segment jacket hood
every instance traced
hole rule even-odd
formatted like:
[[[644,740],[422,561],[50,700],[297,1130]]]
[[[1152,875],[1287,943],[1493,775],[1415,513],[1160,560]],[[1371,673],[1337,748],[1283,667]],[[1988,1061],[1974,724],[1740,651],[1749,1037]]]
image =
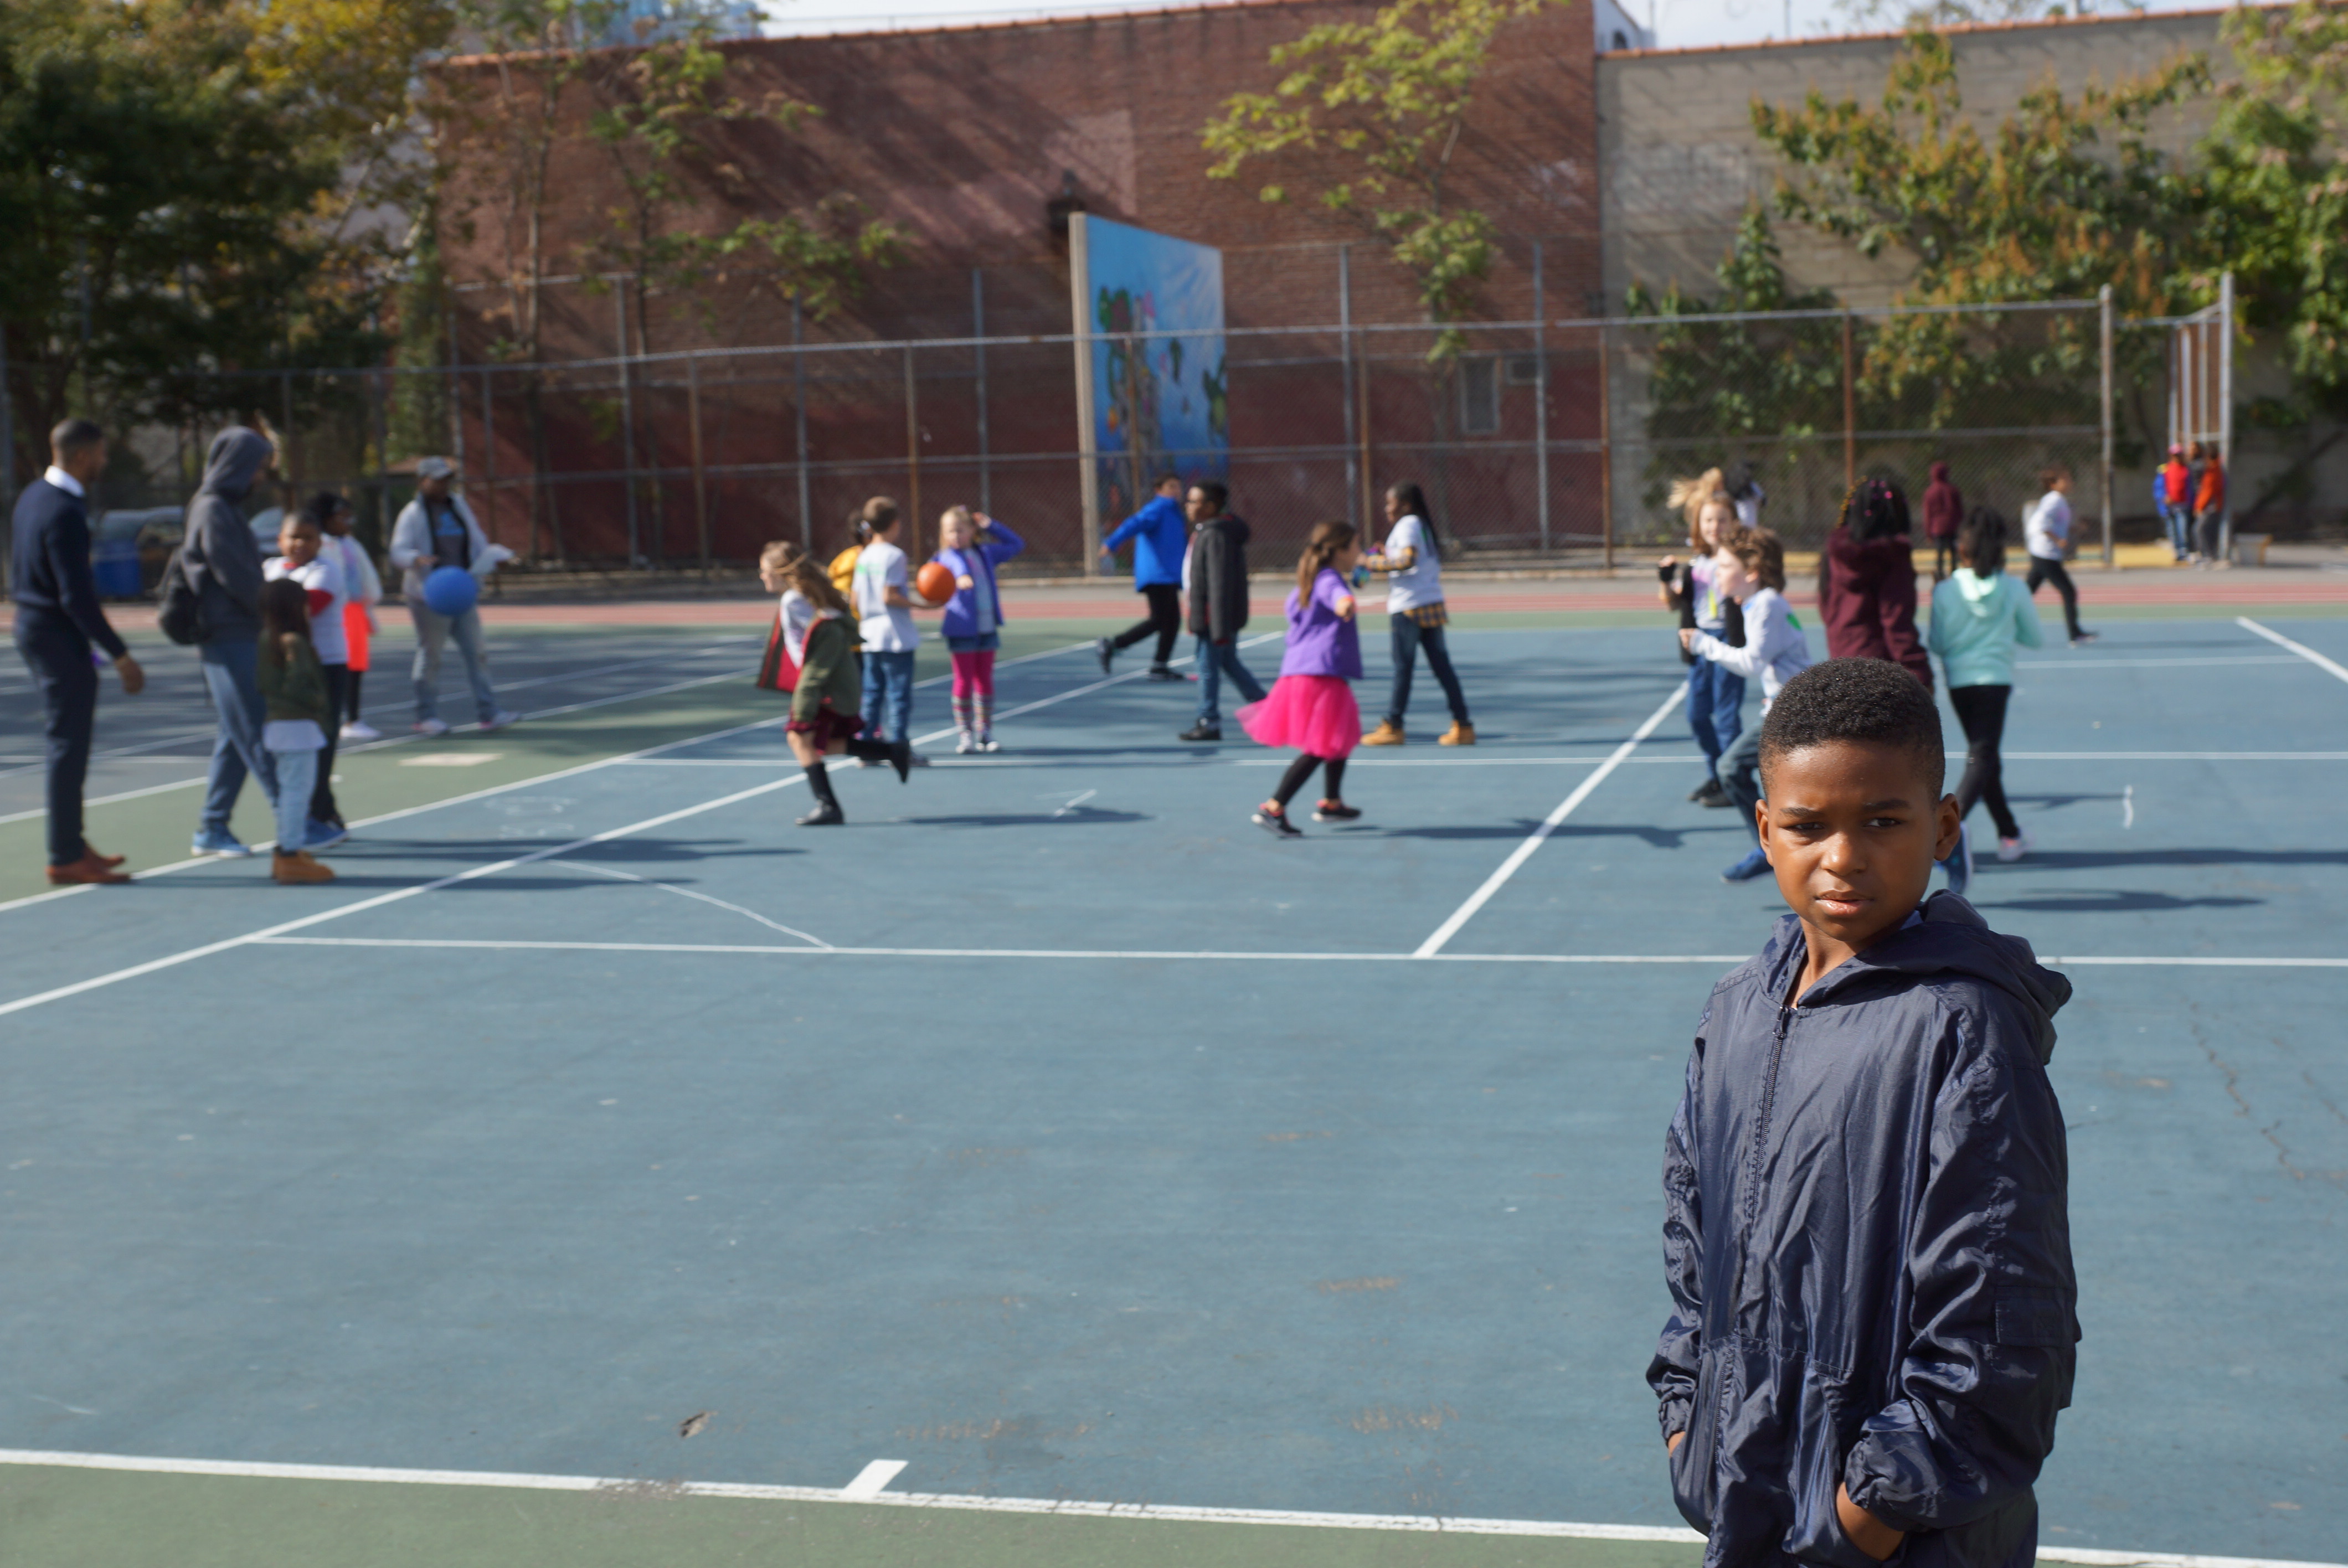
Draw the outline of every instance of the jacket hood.
[[[217,434],[207,451],[206,466],[198,493],[219,496],[232,500],[242,500],[250,491],[258,475],[275,451],[268,438],[247,427],[232,425]]]
[[[1826,548],[1837,563],[1860,578],[1871,580],[1885,574],[1913,571],[1910,538],[1905,533],[1869,539],[1857,537],[1849,527],[1838,526],[1827,533]]]
[[[1249,542],[1251,537],[1251,526],[1243,519],[1232,514],[1225,514],[1199,525],[1201,530],[1211,528],[1229,535],[1236,543],[1243,546]]]
[[[1996,613],[1999,589],[2006,575],[2002,570],[1983,577],[1969,567],[1961,567],[1952,574],[1950,580],[1953,581],[1967,608],[1976,618],[1988,619]]]
[[[1944,484],[1949,482],[1950,475],[1949,465],[1945,462],[1936,462],[1931,465],[1929,472],[1931,480],[1935,483]]]
[[[2040,1064],[2050,1060],[2057,1038],[2052,1018],[2071,998],[2074,989],[2066,975],[2041,967],[2026,939],[1994,932],[1965,899],[1943,889],[1921,905],[1922,920],[1890,935],[1834,970],[1803,995],[1805,1005],[1859,999],[1854,993],[1879,990],[1904,977],[1925,979],[1959,974],[1993,985],[2015,999],[2034,1026]],[[1806,950],[1798,917],[1788,913],[1780,922],[1760,960],[1775,996],[1781,998]]]

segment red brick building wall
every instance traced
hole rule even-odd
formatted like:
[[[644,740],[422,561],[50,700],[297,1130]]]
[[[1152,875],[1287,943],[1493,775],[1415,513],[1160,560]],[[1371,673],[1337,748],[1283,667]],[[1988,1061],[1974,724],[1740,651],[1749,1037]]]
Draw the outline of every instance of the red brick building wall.
[[[1323,326],[1338,319],[1338,245],[1348,242],[1353,320],[1375,323],[1421,320],[1408,278],[1359,227],[1314,206],[1311,164],[1277,170],[1301,199],[1268,207],[1255,190],[1275,173],[1211,181],[1199,132],[1232,92],[1270,87],[1269,50],[1320,22],[1368,16],[1374,0],[1257,0],[1244,4],[979,28],[726,43],[728,91],[748,102],[780,93],[821,111],[790,129],[754,121],[718,128],[685,222],[715,232],[849,193],[910,236],[909,254],[833,320],[804,323],[808,341],[835,343],[971,335],[976,271],[990,335],[1069,332],[1066,258],[1046,215],[1068,172],[1087,211],[1222,248],[1231,327]],[[519,378],[498,376],[486,425],[478,375],[465,395],[470,480],[479,495],[494,461],[499,531],[521,544],[533,503],[515,475],[663,471],[638,497],[639,548],[656,529],[664,556],[693,554],[705,516],[715,555],[736,559],[798,527],[797,379],[787,355],[704,360],[695,394],[678,362],[632,370],[627,412],[637,451],[622,454],[612,371],[582,371],[548,396],[548,454],[533,466],[524,438]],[[1453,165],[1450,192],[1488,214],[1509,241],[1478,310],[1488,320],[1531,315],[1536,239],[1549,316],[1581,314],[1599,284],[1592,35],[1587,0],[1571,0],[1502,33]],[[854,498],[920,486],[923,510],[978,495],[976,357],[966,348],[916,354],[911,436],[901,351],[808,356],[809,507],[819,544]],[[1231,340],[1235,504],[1286,528],[1360,507],[1344,481],[1344,408],[1334,334]],[[986,487],[996,508],[1066,555],[1075,538],[1073,465],[1016,458],[1071,449],[1076,420],[1066,344],[989,351]],[[494,142],[449,117],[456,179],[443,210],[442,249],[459,294],[461,356],[478,364],[511,328],[501,313],[509,234]],[[621,191],[611,156],[582,128],[625,54],[598,56],[567,95],[551,170],[545,271],[579,272]],[[642,327],[653,351],[789,344],[792,315],[779,296],[729,281],[692,298],[657,301]],[[1437,434],[1416,335],[1356,338],[1375,356],[1366,401],[1375,435],[1402,445]],[[616,341],[615,300],[574,283],[545,290],[544,358],[556,362],[611,356]],[[606,477],[552,487],[569,555],[616,556],[625,537],[623,487]],[[1596,419],[1586,373],[1561,353],[1552,356],[1551,436],[1587,438]],[[1513,461],[1485,465],[1463,456],[1461,505],[1511,512],[1534,506]],[[494,90],[499,62],[469,58],[445,67],[443,89],[458,104]],[[1498,441],[1531,437],[1530,395],[1510,386]],[[704,467],[734,470],[692,492],[689,404],[698,395]],[[1552,473],[1553,499],[1575,487],[1562,467]],[[1251,463],[1242,448],[1292,455]]]

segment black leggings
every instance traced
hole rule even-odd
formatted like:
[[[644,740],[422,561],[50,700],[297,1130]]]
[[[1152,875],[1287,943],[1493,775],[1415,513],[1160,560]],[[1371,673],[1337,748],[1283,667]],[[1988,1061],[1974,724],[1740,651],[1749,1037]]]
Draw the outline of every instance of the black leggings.
[[[1962,819],[1979,802],[1987,805],[2000,838],[2017,838],[2020,831],[2003,788],[2000,746],[2012,687],[2002,683],[1952,687],[1949,693],[1968,742],[1965,769],[1957,791]]]
[[[1150,583],[1141,588],[1148,603],[1148,617],[1112,640],[1112,647],[1122,651],[1155,634],[1158,640],[1153,664],[1161,667],[1168,665],[1180,628],[1180,601],[1179,586],[1169,583]]]
[[[1324,759],[1311,753],[1301,753],[1282,774],[1272,798],[1284,809],[1309,779],[1315,767],[1325,765],[1326,800],[1342,800],[1342,780],[1347,759],[1340,757]]]
[[[2075,641],[2082,634],[2077,610],[2077,592],[2062,560],[2032,556],[2026,580],[2026,590],[2034,595],[2043,582],[2053,581],[2062,600],[2068,636]]]
[[[315,822],[341,824],[339,809],[332,789],[333,770],[337,753],[341,713],[345,702],[347,684],[356,678],[343,663],[323,665],[331,712],[337,716],[321,727],[324,734],[324,744],[317,758],[314,783],[308,815]]]
[[[347,696],[346,715],[348,722],[359,722],[362,712],[361,686],[365,671],[359,670],[349,670],[347,675]]]
[[[1936,582],[1946,579],[1956,565],[1962,564],[1958,561],[1955,538],[1934,538],[1934,579]]]

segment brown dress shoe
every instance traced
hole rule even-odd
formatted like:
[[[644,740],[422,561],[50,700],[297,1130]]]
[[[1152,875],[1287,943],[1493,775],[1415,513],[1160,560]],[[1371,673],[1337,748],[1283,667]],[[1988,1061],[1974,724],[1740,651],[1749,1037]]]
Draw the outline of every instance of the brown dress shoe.
[[[277,883],[286,885],[326,883],[335,880],[335,873],[304,850],[292,853],[276,852],[273,856],[273,879]]]
[[[90,851],[86,846],[84,856],[77,861],[63,866],[47,866],[47,881],[55,886],[124,884],[130,881],[132,877],[113,868],[121,863],[121,857],[103,857]]]
[[[1382,719],[1375,729],[1363,737],[1361,744],[1370,746],[1403,745],[1406,740],[1404,729],[1391,723]]]
[[[1476,743],[1476,734],[1472,723],[1455,722],[1447,732],[1438,738],[1437,744],[1447,746],[1473,746]]]

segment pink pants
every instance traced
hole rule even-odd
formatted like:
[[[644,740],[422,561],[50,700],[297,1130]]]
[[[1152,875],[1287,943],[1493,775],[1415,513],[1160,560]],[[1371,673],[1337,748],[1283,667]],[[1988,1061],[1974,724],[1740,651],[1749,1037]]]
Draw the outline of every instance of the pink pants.
[[[994,690],[994,669],[996,656],[994,651],[985,650],[967,652],[955,651],[951,654],[953,674],[952,692],[956,698],[978,696],[992,697]]]

